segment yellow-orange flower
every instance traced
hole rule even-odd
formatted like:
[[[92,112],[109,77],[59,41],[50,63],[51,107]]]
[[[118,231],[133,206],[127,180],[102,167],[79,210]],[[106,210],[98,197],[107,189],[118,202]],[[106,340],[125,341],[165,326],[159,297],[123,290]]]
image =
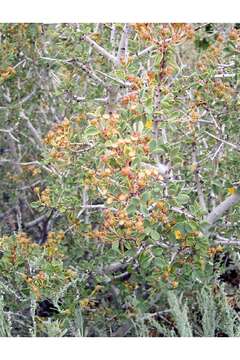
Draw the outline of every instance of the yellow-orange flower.
[[[182,233],[180,232],[182,231],[176,230],[175,231],[175,237],[177,240],[181,240],[183,237]]]

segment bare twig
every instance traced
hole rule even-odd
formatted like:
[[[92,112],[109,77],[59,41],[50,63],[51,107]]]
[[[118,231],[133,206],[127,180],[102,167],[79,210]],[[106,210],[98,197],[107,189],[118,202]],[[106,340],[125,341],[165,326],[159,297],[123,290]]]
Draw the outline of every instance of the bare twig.
[[[89,212],[87,208],[89,198],[88,197],[88,193],[86,188],[84,188],[82,193],[83,201],[83,206],[85,210],[84,213],[84,222],[85,224],[89,224]]]
[[[200,171],[199,165],[197,159],[197,151],[196,142],[194,142],[192,146],[193,150],[192,153],[192,157],[193,165],[197,166],[196,167],[196,169],[194,171],[195,182],[196,184],[199,201],[201,207],[204,212],[207,212],[207,208],[205,200],[204,195],[201,184],[200,175],[199,173]]]
[[[18,143],[19,143],[19,141],[12,133],[13,130],[7,129],[9,130],[5,129],[0,129],[0,132],[4,132],[8,134],[12,139]]]
[[[48,217],[48,214],[44,214],[38,217],[38,218],[33,220],[29,222],[24,224],[25,229],[26,228],[29,228],[34,226],[40,223]]]
[[[221,142],[230,146],[235,149],[235,150],[240,151],[240,146],[238,145],[236,145],[225,140],[218,137],[213,134],[212,134],[207,131],[205,131],[206,134],[215,139]]]
[[[145,168],[150,169],[154,169],[158,171],[160,175],[165,176],[167,176],[169,171],[169,166],[161,163],[157,163],[156,165],[148,164],[150,163],[141,162],[141,164],[140,165]]]
[[[132,85],[131,82],[127,81],[124,81],[120,79],[114,77],[99,70],[96,70],[96,72],[97,72],[105,77],[110,79],[126,87],[128,87]]]
[[[239,240],[232,238],[229,239],[224,237],[220,235],[217,235],[215,236],[216,240],[214,240],[215,245],[216,244],[229,245],[240,245],[240,240]]]
[[[83,35],[81,39],[85,40],[87,42],[96,50],[107,59],[114,63],[116,65],[118,65],[118,61],[117,58],[110,53],[105,49],[99,45],[93,40],[88,36],[87,35]]]
[[[26,124],[29,130],[30,130],[33,137],[36,143],[40,149],[43,149],[44,148],[42,140],[40,135],[36,129],[29,120],[30,119],[27,119]]]
[[[116,24],[112,23],[111,32],[110,38],[110,42],[112,47],[112,53],[114,57],[115,55],[115,46],[116,30]]]
[[[236,192],[236,193],[230,196],[222,202],[207,215],[205,219],[208,225],[206,227],[206,233],[216,222],[216,221],[220,219],[222,215],[232,207],[238,203],[240,202],[240,193],[238,192]]]
[[[122,35],[120,41],[118,50],[117,59],[118,65],[123,57],[126,63],[128,59],[128,24],[125,24],[124,26]]]
[[[131,57],[134,59],[136,59],[147,54],[156,48],[156,45],[153,45],[149,46],[149,47],[142,50],[136,53]]]

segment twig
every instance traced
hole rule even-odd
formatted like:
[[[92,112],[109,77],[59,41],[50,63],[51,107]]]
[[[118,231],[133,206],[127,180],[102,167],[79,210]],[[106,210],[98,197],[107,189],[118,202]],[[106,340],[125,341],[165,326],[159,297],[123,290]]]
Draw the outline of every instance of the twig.
[[[128,24],[125,24],[124,26],[122,35],[120,41],[118,50],[117,59],[118,65],[121,61],[122,56],[123,57],[125,61],[126,62],[127,62],[128,56],[128,48],[127,50],[128,44]]]
[[[46,219],[48,216],[48,214],[44,214],[42,215],[36,219],[33,220],[29,222],[24,224],[25,229],[26,228],[29,228],[34,226]]]
[[[12,133],[12,130],[2,129],[0,129],[0,132],[6,132],[12,139],[18,143],[19,143],[19,140],[16,138],[15,137]]]
[[[78,65],[83,71],[87,73],[88,76],[102,85],[106,85],[104,81],[96,75],[90,67],[91,66],[85,65],[79,61],[75,60],[73,60],[72,62],[74,65],[74,63]]]
[[[10,105],[9,106],[10,109],[13,109],[23,104],[32,98],[35,94],[36,93],[36,89],[33,89],[33,91],[24,97],[18,102]]]
[[[204,212],[207,212],[207,208],[205,200],[204,195],[201,184],[199,173],[200,170],[199,165],[197,159],[197,151],[196,142],[193,142],[192,147],[193,148],[192,155],[192,159],[194,166],[196,163],[196,168],[194,171],[195,182],[196,184],[199,201],[201,207]]]
[[[222,202],[207,215],[205,221],[206,219],[207,224],[206,228],[206,232],[215,224],[217,220],[221,218],[221,216],[233,206],[240,202],[240,193],[238,192],[236,192],[236,193],[230,196]]]
[[[31,132],[34,139],[39,148],[42,149],[44,148],[43,143],[41,137],[38,132],[29,120],[30,119],[27,119],[26,124],[28,128]]]
[[[183,215],[188,218],[191,219],[195,219],[195,217],[184,209],[179,208],[175,207],[173,207],[169,208],[173,211]]]
[[[81,38],[81,40],[85,40],[87,42],[96,50],[106,58],[111,61],[116,65],[118,65],[118,61],[117,58],[110,53],[105,49],[96,43],[96,42],[86,35],[83,35]]]
[[[215,78],[232,78],[236,76],[236,74],[218,74],[213,77]]]
[[[219,235],[216,235],[216,239],[218,240],[214,240],[215,245],[216,244],[229,245],[240,245],[240,240],[238,240],[231,238],[230,239],[223,237]]]
[[[101,270],[100,271],[101,273],[106,274],[107,274],[115,272],[126,269],[126,267],[136,259],[147,247],[142,245],[142,246],[138,247],[140,248],[136,251],[135,255],[129,258],[122,261],[123,262],[118,262],[112,263]]]
[[[133,326],[132,322],[130,321],[128,321],[121,326],[113,333],[112,334],[111,336],[114,337],[123,337],[127,335],[127,334]]]
[[[111,33],[110,37],[110,41],[112,48],[112,53],[114,57],[115,55],[115,44],[116,30],[116,26],[113,22],[112,24]]]
[[[217,156],[224,145],[222,142],[218,147],[214,154],[210,156],[210,159],[213,161],[216,156]]]
[[[142,50],[136,53],[132,56],[132,59],[134,59],[138,58],[147,54],[156,48],[156,45],[153,45],[149,46],[149,47]]]
[[[149,169],[154,169],[158,171],[162,176],[166,176],[167,175],[169,171],[169,167],[167,165],[160,163],[156,163],[158,164],[154,165],[147,163],[141,162],[141,166],[146,168]]]
[[[206,134],[215,139],[221,142],[230,146],[238,151],[240,151],[240,146],[233,144],[214,135],[215,134],[212,134],[207,131],[205,131]]]
[[[79,219],[83,213],[84,213],[87,208],[88,211],[93,210],[91,211],[97,210],[101,210],[108,209],[112,211],[115,211],[116,213],[117,209],[115,208],[110,208],[104,204],[98,204],[96,205],[86,205],[81,207],[81,209],[77,215],[78,220]]]
[[[126,87],[131,86],[131,83],[127,81],[123,81],[123,80],[115,78],[116,77],[110,76],[110,75],[103,72],[99,70],[96,70],[96,72],[97,72],[104,76],[105,77],[106,77],[114,81],[115,81],[120,84]]]
[[[83,190],[82,194],[83,200],[83,206],[85,210],[84,213],[84,222],[85,224],[89,224],[89,212],[87,208],[89,197],[88,198],[88,193],[86,187]]]

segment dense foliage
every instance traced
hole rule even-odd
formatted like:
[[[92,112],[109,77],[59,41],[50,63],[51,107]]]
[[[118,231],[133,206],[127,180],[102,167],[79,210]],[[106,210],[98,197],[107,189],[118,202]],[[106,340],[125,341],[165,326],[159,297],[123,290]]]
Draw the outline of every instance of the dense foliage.
[[[238,336],[240,331],[239,314],[239,215],[240,190],[239,181],[239,116],[240,32],[239,24],[0,24],[0,183],[0,251],[0,293],[0,335],[8,336]]]

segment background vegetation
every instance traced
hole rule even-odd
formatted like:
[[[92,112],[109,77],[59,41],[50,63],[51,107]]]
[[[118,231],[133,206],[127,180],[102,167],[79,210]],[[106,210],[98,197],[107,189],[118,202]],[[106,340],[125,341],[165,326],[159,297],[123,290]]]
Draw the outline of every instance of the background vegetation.
[[[23,24],[0,24],[0,205],[0,336],[240,336],[239,313],[239,208],[240,196],[239,173],[239,122],[240,24]]]

